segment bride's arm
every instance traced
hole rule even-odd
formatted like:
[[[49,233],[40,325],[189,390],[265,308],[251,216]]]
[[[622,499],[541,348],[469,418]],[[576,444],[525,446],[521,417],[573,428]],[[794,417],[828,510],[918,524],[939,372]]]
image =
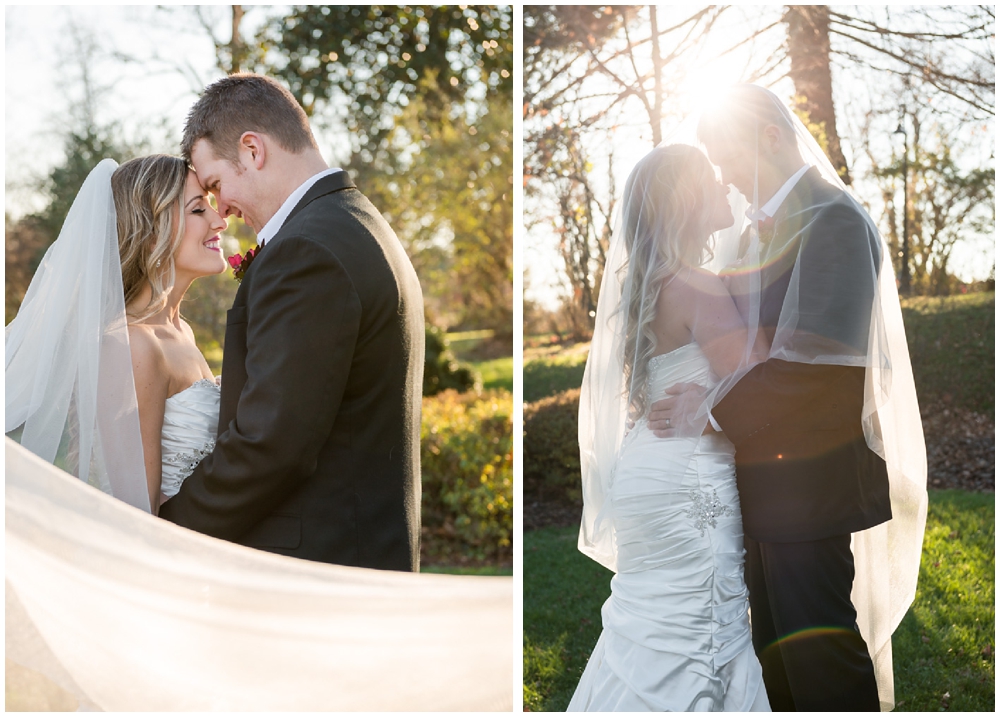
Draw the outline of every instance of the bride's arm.
[[[721,271],[719,276],[726,291],[730,294],[740,316],[741,321],[746,321],[748,309],[748,294],[750,290],[745,272],[740,271],[740,264],[734,264]],[[751,363],[756,364],[766,360],[770,352],[770,342],[765,331],[759,327],[754,341]]]
[[[140,327],[129,327],[130,345],[139,415],[140,429],[147,482],[152,514],[158,514],[161,494],[160,490],[162,473],[161,452],[162,428],[169,383],[163,352],[155,338],[147,331]]]

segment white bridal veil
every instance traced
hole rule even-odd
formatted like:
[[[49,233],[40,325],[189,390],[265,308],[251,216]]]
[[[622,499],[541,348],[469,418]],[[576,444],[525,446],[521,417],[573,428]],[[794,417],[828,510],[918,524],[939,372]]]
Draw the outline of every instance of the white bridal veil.
[[[139,430],[138,411],[132,375],[111,178],[118,164],[106,158],[91,171],[72,204],[58,238],[48,249],[34,275],[16,317],[6,328],[5,363],[5,434],[20,429],[18,442],[30,451],[92,485],[142,510],[150,511]]]
[[[513,648],[513,586],[510,578],[419,575],[333,566],[275,555],[210,538],[160,520],[93,489],[8,441],[6,463],[6,640],[8,698],[36,695],[39,673],[49,681],[41,696],[56,694],[52,682],[88,709],[143,711],[311,711],[510,710],[512,706]],[[11,669],[11,660],[33,672]]]
[[[337,710],[511,710],[513,703],[513,590],[512,579],[405,574],[319,564],[266,553],[198,534],[150,516],[130,359],[110,177],[117,165],[106,159],[90,173],[68,215],[58,240],[48,250],[6,335],[6,431],[21,442],[5,439],[5,641],[7,705],[11,709],[316,711]]]
[[[743,92],[758,92],[771,101],[796,139],[801,156],[831,188],[808,198],[800,210],[798,230],[786,242],[773,241],[755,220],[766,197],[757,197],[757,177],[750,203],[733,190],[730,194],[736,225],[715,235],[712,254],[705,254],[702,265],[725,276],[747,330],[740,365],[686,414],[671,452],[686,441],[691,455],[710,410],[759,358],[751,347],[760,323],[762,295],[761,275],[790,270],[790,280],[767,356],[791,362],[866,367],[864,406],[860,419],[868,446],[887,462],[893,519],[852,536],[856,573],[852,599],[858,610],[858,624],[874,661],[882,709],[891,709],[894,703],[890,638],[914,598],[926,515],[926,451],[890,253],[872,220],[849,192],[809,131],[770,91],[754,86],[741,86]],[[625,436],[654,397],[646,397],[642,367],[652,353],[652,339],[637,338],[635,329],[655,309],[656,283],[662,281],[663,250],[642,252],[642,246],[668,247],[688,228],[689,214],[678,212],[666,195],[676,189],[663,181],[663,172],[650,172],[651,158],[681,144],[699,147],[693,117],[633,170],[622,198],[601,286],[594,333],[581,391],[579,431],[584,504],[579,543],[582,552],[615,571],[618,552],[609,509],[614,499],[616,465]],[[811,223],[844,213],[861,221],[869,243],[831,247],[838,254],[826,255],[802,239]],[[858,297],[853,305],[830,306],[831,285],[838,286],[838,295]],[[804,269],[811,280],[799,284]]]

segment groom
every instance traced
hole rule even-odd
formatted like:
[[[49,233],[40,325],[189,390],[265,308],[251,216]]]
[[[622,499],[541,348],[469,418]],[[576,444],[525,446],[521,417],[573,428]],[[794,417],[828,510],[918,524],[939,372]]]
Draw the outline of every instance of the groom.
[[[711,411],[712,422],[736,445],[736,473],[743,518],[753,641],[761,663],[770,705],[776,711],[811,711],[880,710],[872,660],[856,625],[856,610],[850,599],[855,574],[850,535],[891,519],[886,464],[867,446],[861,423],[865,384],[865,367],[809,364],[770,359],[750,370]],[[810,332],[811,339],[850,347],[864,357],[875,290],[872,266],[879,267],[878,236],[872,236],[864,216],[802,159],[794,132],[768,92],[746,85],[735,88],[718,113],[704,117],[697,130],[712,162],[720,168],[723,182],[734,186],[751,202],[757,188],[761,243],[790,250],[773,253],[757,271],[761,281],[760,326],[773,340],[801,245],[797,286],[800,330]],[[653,404],[649,423],[659,436],[669,437],[692,386],[670,389],[675,396]],[[834,336],[828,327],[851,327]],[[818,207],[829,209],[816,219]]]
[[[327,169],[302,109],[288,91],[264,75],[236,74],[210,85],[189,113],[181,146],[203,187],[215,196],[221,216],[240,216],[257,234],[261,248],[246,270],[227,319],[218,437],[214,449],[182,484],[180,492],[161,506],[160,517],[209,535],[288,556],[337,564],[403,571],[418,571],[420,503],[419,437],[424,338],[422,294],[414,270],[393,231],[342,169]]]

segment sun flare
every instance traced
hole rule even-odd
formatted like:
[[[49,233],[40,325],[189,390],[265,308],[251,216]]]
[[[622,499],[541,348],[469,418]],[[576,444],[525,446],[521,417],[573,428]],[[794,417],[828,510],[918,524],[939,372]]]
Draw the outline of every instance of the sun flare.
[[[724,94],[723,89],[733,84],[745,81],[746,64],[737,57],[730,54],[703,65],[691,68],[681,86],[681,91],[691,112],[699,115],[713,107]]]

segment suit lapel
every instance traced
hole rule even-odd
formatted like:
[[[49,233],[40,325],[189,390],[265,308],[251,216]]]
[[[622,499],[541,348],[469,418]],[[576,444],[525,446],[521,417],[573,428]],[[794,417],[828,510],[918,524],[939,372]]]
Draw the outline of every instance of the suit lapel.
[[[825,199],[827,194],[838,190],[824,181],[814,166],[803,175],[776,212],[773,236],[767,243],[762,242],[760,263],[756,269],[761,281],[761,312],[760,317],[762,325],[772,328],[777,325],[792,271],[802,241],[807,240],[808,227],[814,216],[815,197],[819,196]],[[740,255],[744,256],[750,240],[750,226],[741,235]],[[742,295],[740,301],[747,301]]]
[[[791,242],[797,245],[801,230],[807,225],[811,212],[807,211],[810,205],[815,183],[819,178],[818,170],[813,167],[808,170],[795,185],[784,202],[779,206],[774,216],[774,232],[770,249],[785,252],[786,248],[778,248]]]
[[[343,170],[322,178],[313,185],[293,209],[286,220],[284,226],[296,215],[312,202],[320,197],[343,190],[356,187],[350,178],[347,172]]]
[[[320,197],[343,190],[356,187],[346,171],[342,170],[322,178],[313,185],[296,205],[285,220],[282,226],[270,240],[260,247],[258,254],[264,251],[275,241],[289,221],[313,201]]]
[[[792,271],[802,242],[807,238],[805,234],[813,214],[810,210],[817,183],[822,181],[814,166],[804,174],[775,213],[774,233],[767,245],[763,247],[761,273],[761,323],[766,326],[776,327],[784,301]]]

